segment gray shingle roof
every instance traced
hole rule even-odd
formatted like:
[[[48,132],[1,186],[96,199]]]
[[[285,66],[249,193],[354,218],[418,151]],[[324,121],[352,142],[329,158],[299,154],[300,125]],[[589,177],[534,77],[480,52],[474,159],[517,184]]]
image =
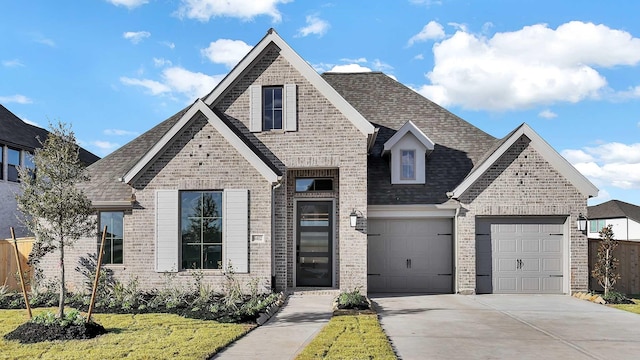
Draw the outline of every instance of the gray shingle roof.
[[[149,130],[97,162],[88,167],[88,171],[91,178],[90,182],[82,187],[88,197],[93,201],[109,201],[126,200],[130,199],[132,191],[130,186],[118,180],[142,158],[182,116],[186,112],[187,107]]]
[[[41,147],[39,140],[45,141],[49,133],[48,131],[42,128],[35,126],[26,123],[2,105],[0,105],[0,143],[32,152],[37,148]],[[101,158],[81,147],[79,148],[79,160],[88,166]]]
[[[640,222],[640,206],[635,205],[618,200],[611,200],[598,205],[588,207],[588,213],[587,217],[590,219],[626,218],[628,218]]]
[[[377,138],[368,160],[368,200],[371,205],[394,204],[439,204],[447,201],[446,192],[453,190],[487,155],[489,150],[498,148],[500,141],[386,75],[378,72],[368,73],[326,73],[321,76],[367,119],[379,129]],[[426,160],[426,185],[391,185],[390,180],[389,158],[381,156],[383,145],[408,120],[412,121],[436,144],[434,150]]]

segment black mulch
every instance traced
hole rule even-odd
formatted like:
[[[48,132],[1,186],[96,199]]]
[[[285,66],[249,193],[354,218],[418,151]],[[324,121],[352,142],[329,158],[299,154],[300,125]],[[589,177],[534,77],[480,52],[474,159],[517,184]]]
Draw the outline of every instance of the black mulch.
[[[46,325],[28,322],[19,326],[14,330],[6,334],[4,338],[8,340],[16,340],[22,343],[35,343],[45,341],[62,340],[89,339],[106,333],[107,332],[102,325],[92,322],[76,325],[70,324],[63,327],[59,325]]]

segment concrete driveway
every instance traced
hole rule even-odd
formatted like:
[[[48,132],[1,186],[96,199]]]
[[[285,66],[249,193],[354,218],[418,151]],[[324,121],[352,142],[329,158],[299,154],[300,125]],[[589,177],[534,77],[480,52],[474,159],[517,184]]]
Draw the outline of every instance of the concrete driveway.
[[[619,310],[562,295],[445,295],[395,296],[387,294],[370,294],[371,299],[377,304],[382,326],[389,337],[400,359],[518,359],[640,359],[640,315]]]

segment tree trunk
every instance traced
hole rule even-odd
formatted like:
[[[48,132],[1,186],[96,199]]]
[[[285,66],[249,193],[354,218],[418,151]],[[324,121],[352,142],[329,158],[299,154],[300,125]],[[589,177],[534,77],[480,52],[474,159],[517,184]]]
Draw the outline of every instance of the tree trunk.
[[[64,317],[64,309],[66,293],[65,280],[64,257],[64,243],[62,240],[60,243],[60,266],[61,270],[60,291],[59,304],[58,317],[63,320]]]
[[[611,260],[610,257],[610,251],[611,250],[607,249],[605,255],[606,263],[604,280],[605,284],[604,289],[604,294],[605,298],[608,295],[610,286],[609,275],[609,268]]]

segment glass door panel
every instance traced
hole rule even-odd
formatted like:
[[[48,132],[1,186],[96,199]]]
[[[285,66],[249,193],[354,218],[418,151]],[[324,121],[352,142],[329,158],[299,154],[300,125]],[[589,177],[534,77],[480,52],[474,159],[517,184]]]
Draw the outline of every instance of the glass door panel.
[[[296,286],[332,286],[333,210],[333,203],[330,201],[298,201],[296,216],[297,220],[296,243]]]

